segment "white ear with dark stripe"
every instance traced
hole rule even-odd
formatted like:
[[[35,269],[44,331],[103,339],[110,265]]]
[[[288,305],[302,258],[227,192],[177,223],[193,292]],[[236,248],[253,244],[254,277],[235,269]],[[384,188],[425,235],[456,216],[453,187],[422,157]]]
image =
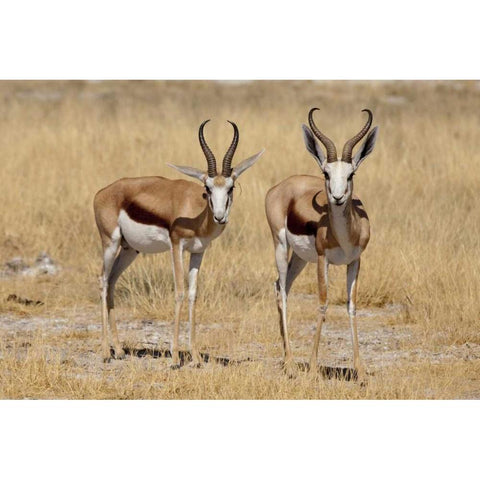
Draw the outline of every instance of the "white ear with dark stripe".
[[[304,123],[302,126],[304,142],[306,147],[308,151],[315,159],[319,165],[323,172],[324,167],[326,163],[326,159],[322,150],[322,149],[316,140],[311,131]]]
[[[378,130],[378,125],[371,130],[366,139],[359,149],[355,155],[352,160],[352,165],[355,171],[364,159],[372,152],[377,138]]]
[[[204,183],[205,179],[206,179],[207,175],[206,173],[198,169],[193,167],[183,166],[179,166],[167,163],[168,166],[173,168],[179,171],[184,174],[197,179]]]

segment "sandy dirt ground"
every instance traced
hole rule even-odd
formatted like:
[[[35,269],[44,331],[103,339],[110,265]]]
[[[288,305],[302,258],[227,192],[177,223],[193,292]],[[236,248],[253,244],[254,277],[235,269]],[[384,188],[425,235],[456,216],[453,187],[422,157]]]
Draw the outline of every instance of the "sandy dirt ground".
[[[0,315],[0,334],[5,341],[6,350],[14,348],[18,359],[26,358],[33,344],[41,343],[46,359],[72,365],[75,378],[101,378],[108,372],[115,379],[119,379],[131,369],[161,372],[170,372],[170,341],[173,326],[171,321],[131,318],[128,309],[119,309],[119,334],[127,353],[125,360],[113,360],[107,364],[102,362],[100,353],[101,325],[96,311],[92,309],[56,317],[36,316],[21,317],[14,314]],[[397,305],[389,305],[383,308],[360,309],[358,313],[360,350],[368,379],[385,370],[401,365],[404,369],[419,363],[442,366],[480,360],[480,344],[470,343],[447,346],[433,346],[432,342],[424,341],[416,326],[404,322],[405,314],[404,307]],[[198,324],[198,335],[205,347],[201,350],[205,369],[220,368],[225,369],[259,365],[266,376],[274,377],[282,374],[281,344],[279,334],[277,344],[269,345],[260,340],[247,342],[239,341],[242,329],[251,328],[243,322],[219,322]],[[348,319],[343,306],[331,305],[322,332],[318,371],[322,373],[324,378],[345,381],[355,380],[355,374],[351,368],[351,341]],[[292,349],[301,371],[305,370],[316,323],[299,319],[292,327]],[[296,294],[291,297],[303,305],[316,302],[316,295]],[[468,391],[460,392],[456,398],[480,398],[480,390],[473,386]],[[188,322],[181,322],[180,344],[186,346],[188,342]],[[187,349],[181,352],[183,369],[188,369],[189,355]],[[228,348],[214,345],[218,335],[227,340]],[[436,397],[442,392],[427,391],[425,395]],[[272,349],[278,352],[278,356],[272,355]]]

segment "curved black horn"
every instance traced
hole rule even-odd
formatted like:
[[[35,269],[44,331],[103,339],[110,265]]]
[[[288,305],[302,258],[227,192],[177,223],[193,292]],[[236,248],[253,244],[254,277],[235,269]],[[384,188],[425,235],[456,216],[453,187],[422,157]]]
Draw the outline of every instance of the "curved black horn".
[[[337,161],[337,155],[336,148],[333,142],[320,131],[315,124],[313,118],[313,112],[320,109],[316,108],[312,108],[309,113],[308,116],[310,127],[315,135],[322,143],[325,147],[327,151],[327,162],[332,162]]]
[[[231,165],[234,154],[238,144],[239,138],[239,132],[237,127],[235,123],[228,121],[233,127],[234,131],[234,136],[231,144],[225,155],[223,160],[222,175],[226,177],[230,177],[232,170]]]
[[[201,124],[199,128],[199,141],[203,152],[206,158],[208,166],[208,176],[214,178],[217,174],[216,159],[207,144],[204,137],[203,131],[205,124],[211,120],[207,119]]]
[[[363,109],[362,112],[367,112],[368,116],[368,119],[366,123],[359,133],[346,142],[342,154],[342,161],[346,162],[351,163],[352,159],[352,153],[353,149],[358,142],[364,137],[370,128],[372,123],[373,117],[372,112],[368,109]]]

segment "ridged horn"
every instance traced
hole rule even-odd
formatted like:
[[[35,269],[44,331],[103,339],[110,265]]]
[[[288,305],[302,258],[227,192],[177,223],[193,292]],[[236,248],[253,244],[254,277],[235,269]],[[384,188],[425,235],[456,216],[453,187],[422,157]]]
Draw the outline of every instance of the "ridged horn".
[[[342,154],[342,161],[346,162],[351,163],[352,159],[352,153],[353,149],[358,142],[364,137],[370,128],[372,123],[373,117],[372,112],[368,109],[363,109],[362,112],[367,112],[368,116],[368,119],[366,123],[359,133],[346,142]]]
[[[337,155],[336,148],[333,142],[318,129],[314,122],[313,117],[313,112],[320,109],[316,108],[312,108],[309,113],[308,116],[310,127],[315,135],[322,143],[325,147],[327,151],[327,162],[332,162],[337,161]]]
[[[199,141],[203,152],[206,158],[208,166],[208,176],[214,178],[217,174],[216,159],[207,144],[204,137],[203,131],[205,124],[211,120],[207,119],[201,124],[199,128]]]
[[[223,159],[222,174],[225,178],[231,176],[232,169],[231,165],[234,154],[238,144],[239,138],[239,132],[237,127],[235,123],[228,121],[233,127],[234,131],[234,136],[232,142]]]

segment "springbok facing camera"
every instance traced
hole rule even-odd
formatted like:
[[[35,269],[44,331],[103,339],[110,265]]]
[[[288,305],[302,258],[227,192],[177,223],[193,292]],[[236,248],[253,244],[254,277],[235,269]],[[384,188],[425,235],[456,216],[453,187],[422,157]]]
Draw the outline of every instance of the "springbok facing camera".
[[[279,276],[275,284],[275,288],[280,319],[280,328],[283,341],[286,371],[293,372],[295,368],[289,342],[287,326],[287,297],[293,282],[308,262],[317,263],[317,270],[320,306],[309,369],[315,369],[321,332],[327,309],[328,267],[330,263],[337,265],[347,265],[347,306],[350,322],[353,350],[354,367],[358,373],[360,366],[356,317],[356,304],[357,282],[360,266],[360,257],[368,243],[370,235],[369,221],[362,202],[353,195],[353,175],[362,162],[373,150],[377,136],[378,127],[373,128],[360,148],[352,159],[352,150],[370,129],[373,117],[370,110],[364,110],[368,115],[368,120],[358,134],[345,143],[341,159],[337,159],[335,144],[317,128],[313,119],[313,113],[318,108],[312,108],[309,113],[310,129],[303,124],[303,132],[306,148],[318,163],[324,175],[324,180],[315,176],[301,175],[291,176],[269,190],[266,197],[266,213],[273,237],[276,262]],[[326,148],[327,158],[313,135],[312,131]],[[293,251],[289,261],[290,246]]]
[[[172,257],[175,288],[175,318],[172,351],[172,367],[180,367],[178,346],[180,313],[184,295],[183,250],[191,252],[188,279],[189,318],[190,326],[190,347],[193,365],[199,365],[201,361],[195,338],[195,305],[198,273],[205,250],[213,240],[222,233],[226,225],[233,200],[233,190],[236,179],[257,161],[264,150],[248,158],[232,169],[231,164],[240,137],[236,123],[230,122],[234,130],[233,140],[223,159],[222,173],[218,175],[215,157],[205,141],[203,131],[207,119],[199,127],[199,140],[208,165],[207,173],[192,167],[169,165],[182,173],[197,179],[203,183],[203,187],[193,182],[184,180],[173,180],[157,176],[133,178],[123,178],[97,192],[94,201],[95,220],[101,237],[103,249],[103,267],[101,277],[101,289],[103,332],[102,348],[104,362],[111,359],[107,325],[108,321],[113,337],[115,358],[123,358],[125,353],[120,344],[113,312],[115,284],[122,273],[135,259],[139,253],[158,253],[170,250]]]

